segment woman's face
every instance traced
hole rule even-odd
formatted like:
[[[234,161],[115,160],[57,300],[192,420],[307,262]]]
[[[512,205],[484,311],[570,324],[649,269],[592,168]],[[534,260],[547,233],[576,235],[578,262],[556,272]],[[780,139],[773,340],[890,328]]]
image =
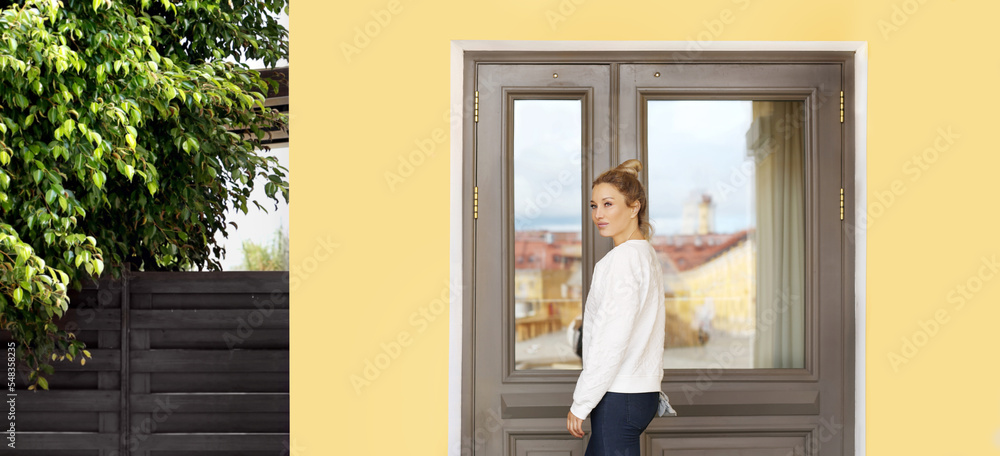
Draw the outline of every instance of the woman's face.
[[[593,197],[590,202],[592,220],[597,227],[601,236],[611,237],[617,242],[623,241],[630,232],[637,227],[637,219],[632,217],[638,213],[640,202],[634,201],[632,207],[626,206],[625,197],[613,185],[606,183],[601,183],[593,187]]]

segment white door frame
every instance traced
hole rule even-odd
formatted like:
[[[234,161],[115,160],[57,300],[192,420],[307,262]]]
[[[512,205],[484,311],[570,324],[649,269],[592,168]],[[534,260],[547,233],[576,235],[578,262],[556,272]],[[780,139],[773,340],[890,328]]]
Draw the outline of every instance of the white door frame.
[[[465,114],[463,101],[464,53],[468,51],[688,51],[707,52],[730,51],[843,51],[854,52],[855,90],[849,97],[846,108],[854,113],[855,124],[854,149],[855,153],[854,206],[859,223],[854,227],[855,251],[854,277],[855,289],[855,455],[865,456],[865,368],[866,226],[860,222],[866,220],[867,66],[867,42],[859,41],[512,41],[452,40],[451,45],[450,89],[450,219],[449,281],[451,285],[449,317],[448,456],[461,456],[462,376],[462,344],[464,291],[461,286],[463,273],[462,235],[465,223],[472,223],[462,216],[463,120]]]

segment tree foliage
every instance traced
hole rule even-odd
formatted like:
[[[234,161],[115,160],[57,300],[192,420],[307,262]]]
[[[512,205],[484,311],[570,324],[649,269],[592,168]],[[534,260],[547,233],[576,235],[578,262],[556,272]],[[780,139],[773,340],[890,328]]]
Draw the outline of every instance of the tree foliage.
[[[225,59],[261,59],[268,66],[287,56],[287,32],[274,18],[286,2],[241,0],[201,1],[27,0],[5,5],[0,14],[0,323],[15,339],[18,355],[32,369],[33,386],[48,388],[43,375],[54,372],[48,361],[61,357],[86,359],[84,345],[52,322],[68,309],[67,289],[79,289],[84,278],[108,272],[118,278],[122,269],[155,270],[222,269],[217,259],[226,252],[215,240],[216,233],[228,234],[225,213],[228,201],[245,213],[250,203],[267,210],[250,196],[257,174],[266,177],[265,195],[274,201],[288,200],[287,170],[273,158],[256,153],[269,130],[286,128],[286,117],[264,106],[265,95],[277,85],[245,66]],[[232,132],[241,127],[247,134]]]
[[[260,244],[253,241],[242,241],[242,247],[243,261],[239,269],[247,271],[289,271],[289,236],[282,226],[275,231],[273,240],[269,245],[265,244]]]

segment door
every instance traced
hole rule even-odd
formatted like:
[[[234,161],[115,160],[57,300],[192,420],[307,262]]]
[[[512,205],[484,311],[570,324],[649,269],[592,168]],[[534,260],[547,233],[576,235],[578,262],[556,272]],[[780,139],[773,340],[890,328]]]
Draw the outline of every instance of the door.
[[[463,402],[469,418],[463,426],[464,455],[583,454],[590,431],[582,441],[567,434],[565,420],[581,365],[574,346],[593,267],[613,244],[594,230],[589,213],[590,183],[602,172],[629,158],[640,159],[655,233],[651,241],[663,265],[667,314],[663,388],[679,415],[654,419],[643,436],[643,454],[837,455],[853,452],[853,296],[845,296],[845,241],[842,237],[843,129],[841,118],[844,62],[746,62],[753,59],[675,63],[652,55],[620,60],[590,56],[575,61],[563,53],[546,62],[503,62],[472,55],[474,104],[473,192],[478,196],[472,231],[473,297],[468,305],[466,392]]]

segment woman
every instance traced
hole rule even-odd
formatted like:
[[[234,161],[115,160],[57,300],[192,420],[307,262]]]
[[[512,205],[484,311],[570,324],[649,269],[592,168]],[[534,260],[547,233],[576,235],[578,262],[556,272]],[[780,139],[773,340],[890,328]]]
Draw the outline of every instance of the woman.
[[[612,238],[615,247],[596,264],[584,314],[583,367],[573,395],[573,403],[567,416],[567,430],[576,437],[583,437],[582,423],[589,415],[592,421],[592,434],[584,456],[639,456],[639,437],[657,412],[663,372],[663,347],[665,322],[664,293],[661,268],[656,253],[648,240],[653,232],[649,223],[645,190],[637,178],[642,165],[638,160],[630,159],[599,176],[592,184],[591,217],[602,236]]]

